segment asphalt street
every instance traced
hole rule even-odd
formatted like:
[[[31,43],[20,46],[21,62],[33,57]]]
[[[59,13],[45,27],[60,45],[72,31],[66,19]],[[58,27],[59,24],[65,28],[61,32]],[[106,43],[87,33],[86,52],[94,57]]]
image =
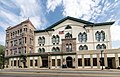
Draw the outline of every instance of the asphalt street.
[[[40,70],[42,69],[37,70],[33,69],[13,69],[11,70],[4,70],[0,71],[0,77],[120,77],[120,71],[112,70],[76,70],[66,69],[54,70],[44,69]]]

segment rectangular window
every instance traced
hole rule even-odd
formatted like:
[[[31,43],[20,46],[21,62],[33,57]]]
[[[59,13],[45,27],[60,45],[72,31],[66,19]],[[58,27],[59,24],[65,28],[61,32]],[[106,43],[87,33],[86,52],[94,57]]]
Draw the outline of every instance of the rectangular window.
[[[78,66],[82,66],[82,59],[78,59]]]
[[[14,60],[14,66],[16,66],[16,60]]]
[[[52,59],[52,66],[55,66],[55,59]]]
[[[97,66],[97,58],[93,58],[93,66]]]
[[[24,39],[24,40],[26,44],[26,36]]]
[[[90,58],[85,58],[84,61],[85,66],[90,66]]]
[[[33,66],[33,60],[30,60],[30,66]]]
[[[61,60],[59,59],[57,59],[57,66],[61,66]]]
[[[39,65],[38,64],[38,61],[36,59],[35,61],[35,66]]]

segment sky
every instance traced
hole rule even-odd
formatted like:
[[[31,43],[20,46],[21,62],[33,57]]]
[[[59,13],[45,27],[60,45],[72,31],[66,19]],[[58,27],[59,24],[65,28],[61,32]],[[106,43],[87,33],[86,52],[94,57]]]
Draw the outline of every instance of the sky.
[[[115,21],[115,25],[114,23],[111,27],[111,34],[112,44],[113,48],[120,48],[120,11],[120,0],[0,0],[0,44],[5,45],[5,32],[6,28],[10,26],[14,26],[23,21],[29,18],[30,20],[36,28],[37,30],[44,29],[49,26],[63,18],[67,16],[69,16],[92,22],[95,23],[104,22],[108,22]]]

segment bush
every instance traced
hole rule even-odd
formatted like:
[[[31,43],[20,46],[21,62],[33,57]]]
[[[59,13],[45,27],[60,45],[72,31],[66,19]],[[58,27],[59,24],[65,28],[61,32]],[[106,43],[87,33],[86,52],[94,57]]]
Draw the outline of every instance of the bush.
[[[105,69],[110,69],[110,67],[105,67]]]

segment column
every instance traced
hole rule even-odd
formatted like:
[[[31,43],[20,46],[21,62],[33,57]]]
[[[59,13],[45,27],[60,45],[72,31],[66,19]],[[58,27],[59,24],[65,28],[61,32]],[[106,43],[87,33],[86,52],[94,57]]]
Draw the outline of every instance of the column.
[[[78,54],[76,54],[75,57],[75,68],[78,68]]]
[[[108,67],[107,62],[107,54],[105,52],[104,56],[104,59],[105,67]]]
[[[9,57],[9,66],[7,67],[11,68],[11,59]]]
[[[84,68],[84,55],[82,53],[82,68]]]
[[[93,58],[91,53],[90,55],[90,60],[91,68],[93,68]]]
[[[14,67],[14,57],[12,60],[12,67]]]
[[[18,58],[16,58],[16,66],[18,69]]]
[[[119,67],[119,62],[118,53],[116,53],[115,56],[115,63],[116,61],[115,65],[116,63],[116,68]]]
[[[100,54],[97,54],[97,68],[100,68]]]
[[[42,63],[41,56],[38,56],[38,67],[39,69],[42,65]]]
[[[27,68],[30,68],[30,57],[27,57]]]
[[[63,56],[59,56],[61,57],[61,68],[63,64]]]
[[[33,56],[33,68],[35,68],[35,58]]]
[[[57,68],[57,56],[55,56],[55,68]]]
[[[48,56],[48,68],[51,69],[52,67],[52,60],[51,56]]]

